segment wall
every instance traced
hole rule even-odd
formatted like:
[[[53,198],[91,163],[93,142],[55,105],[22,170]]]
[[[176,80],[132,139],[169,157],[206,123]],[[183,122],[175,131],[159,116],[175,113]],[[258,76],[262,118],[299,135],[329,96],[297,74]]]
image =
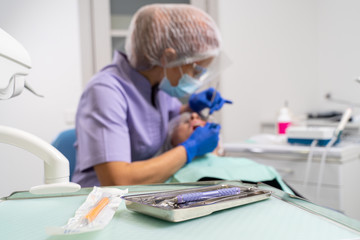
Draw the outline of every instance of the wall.
[[[43,0],[0,0],[0,26],[22,44],[28,51],[32,60],[32,69],[27,80],[38,92],[44,94],[45,98],[39,98],[26,91],[18,97],[5,101],[0,101],[0,109],[1,115],[0,124],[17,128],[31,133],[50,143],[60,131],[72,127],[73,116],[81,91],[81,74],[80,47],[78,19],[78,2],[71,0],[53,1]],[[43,183],[43,162],[32,154],[12,146],[0,144],[0,196],[7,195],[16,190],[27,190],[32,186]]]
[[[243,140],[252,135],[259,132],[261,121],[274,121],[278,110],[282,107],[287,100],[292,111],[296,113],[305,111],[312,107],[318,89],[317,82],[317,67],[316,51],[317,47],[316,4],[313,0],[302,1],[294,0],[257,0],[253,1],[247,0],[228,0],[219,2],[219,24],[223,35],[225,50],[234,63],[224,73],[222,77],[222,91],[223,95],[233,100],[234,104],[225,108],[222,114],[224,142]]]
[[[322,108],[333,108],[342,110],[346,106],[339,104],[326,102],[323,96],[327,93],[331,93],[336,98],[358,103],[360,106],[360,84],[355,82],[354,79],[360,76],[360,16],[359,12],[360,6],[360,1],[356,0],[348,0],[344,1],[336,0],[318,0],[319,4],[319,9],[318,13],[319,19],[319,54],[318,58],[319,64],[319,82],[321,85],[320,99]],[[359,107],[355,111],[359,112]]]
[[[360,16],[357,12],[360,7],[360,1],[352,0],[343,1],[335,0],[270,0],[228,0],[219,2],[219,25],[223,35],[225,50],[233,60],[233,64],[222,74],[222,94],[234,101],[233,106],[227,106],[222,112],[223,133],[225,142],[241,141],[259,132],[261,122],[274,122],[278,111],[286,99],[289,103],[289,107],[296,116],[300,116],[309,111],[332,109],[339,110],[344,110],[345,106],[326,101],[324,97],[327,92],[331,92],[334,97],[359,102],[360,85],[354,82],[354,78],[360,75],[359,61],[360,51]]]

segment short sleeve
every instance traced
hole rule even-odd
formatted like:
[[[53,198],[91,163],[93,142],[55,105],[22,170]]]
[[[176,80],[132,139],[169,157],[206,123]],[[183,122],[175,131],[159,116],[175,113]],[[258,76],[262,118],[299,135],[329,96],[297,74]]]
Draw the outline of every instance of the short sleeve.
[[[83,171],[94,166],[105,162],[118,161],[131,162],[131,150],[129,132],[127,121],[127,111],[128,105],[122,87],[113,80],[113,85],[109,78],[109,84],[99,83],[89,86],[82,97],[78,108],[76,126],[77,132],[78,158],[81,159],[80,163],[80,171]]]
[[[169,110],[169,120],[170,120],[175,117],[179,115],[182,104],[177,98],[168,96],[170,99],[166,102],[170,103],[168,104]]]

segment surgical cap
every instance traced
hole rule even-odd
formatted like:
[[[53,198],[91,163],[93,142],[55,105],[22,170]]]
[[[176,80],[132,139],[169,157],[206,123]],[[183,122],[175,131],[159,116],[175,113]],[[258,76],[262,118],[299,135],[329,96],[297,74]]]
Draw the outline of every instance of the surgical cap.
[[[221,41],[219,31],[213,19],[203,11],[193,6],[185,4],[152,4],[140,8],[135,14],[130,24],[129,33],[126,39],[125,50],[130,62],[131,66],[138,70],[148,70],[155,66],[172,67],[187,64],[217,56],[219,54]],[[175,57],[170,58],[163,52],[169,48],[175,49]]]

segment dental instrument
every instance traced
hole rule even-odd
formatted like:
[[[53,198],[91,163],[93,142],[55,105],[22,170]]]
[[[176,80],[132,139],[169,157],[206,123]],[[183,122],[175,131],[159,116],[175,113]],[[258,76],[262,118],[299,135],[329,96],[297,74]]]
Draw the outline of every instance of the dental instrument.
[[[127,209],[137,212],[173,222],[178,222],[187,220],[208,215],[214,212],[267,199],[271,196],[271,191],[259,189],[255,186],[244,186],[239,185],[234,182],[234,184],[208,185],[210,186],[202,187],[190,188],[172,191],[157,192],[124,196],[122,197],[125,201]]]
[[[186,193],[180,194],[174,197],[170,198],[165,198],[161,197],[154,200],[155,205],[165,207],[182,208],[190,206],[200,205],[204,204],[210,200],[218,201],[218,200],[226,198],[232,196],[236,196],[243,192],[239,187],[233,187],[229,188],[225,188],[209,191],[202,191]]]
[[[232,187],[234,188],[227,188],[216,190],[204,192],[197,192],[182,194],[178,195],[173,199],[175,203],[179,204],[188,202],[192,202],[205,200],[213,198],[221,197],[226,196],[230,196],[238,194],[241,192],[241,189],[237,187]]]
[[[354,107],[360,107],[360,104],[358,103],[353,102],[341,99],[339,99],[333,98],[332,94],[331,93],[327,93],[325,96],[326,99],[333,102],[346,105]],[[360,78],[356,79],[356,81],[360,82]]]
[[[314,150],[316,146],[325,146],[331,141],[333,136],[335,133],[335,129],[327,127],[318,127],[296,126],[290,126],[287,131],[287,139],[288,143],[293,144],[310,145],[307,159],[306,164],[305,174],[303,182],[303,187],[307,187],[309,177],[311,168]],[[335,143],[339,141],[337,137]]]
[[[212,95],[211,102],[211,104],[213,104],[218,90],[219,89],[220,81],[217,81],[216,83],[215,90]],[[210,108],[206,119],[207,120],[208,120],[211,114],[210,112]]]
[[[308,180],[312,163],[313,153],[316,146],[326,146],[331,140],[334,134],[335,130],[334,128],[324,127],[317,127],[295,126],[290,126],[287,130],[287,143],[293,144],[310,145],[307,159],[306,164],[305,174],[303,182],[303,186],[307,188]],[[336,142],[339,140],[338,138]]]
[[[0,38],[2,42],[0,46],[0,63],[1,67],[0,76],[0,100],[5,100],[17,96],[21,94],[24,88],[27,89],[36,95],[41,96],[41,95],[36,93],[31,87],[28,82],[25,81],[25,77],[29,74],[31,67],[31,60],[29,55],[23,46],[11,36],[4,31],[0,27]]]
[[[213,92],[210,100],[210,105],[212,105],[215,99],[217,92],[219,88],[220,83],[221,82],[217,81]],[[211,112],[210,108],[202,111],[208,111],[205,114],[201,112],[199,114],[202,119],[206,121],[209,121],[209,119],[211,115],[210,110]]]
[[[307,184],[309,176],[312,163],[313,154],[315,146],[318,144],[318,140],[314,139],[316,140],[313,140],[310,146],[309,152],[306,165],[305,175],[303,185],[305,187],[307,187]]]
[[[337,128],[335,129],[334,134],[332,138],[328,143],[326,146],[321,158],[320,165],[319,173],[318,178],[317,185],[316,198],[319,199],[320,194],[320,190],[322,183],[325,165],[325,162],[327,154],[329,150],[334,144],[337,141],[345,127],[350,118],[352,113],[352,109],[351,108],[347,108],[343,115],[341,120]]]
[[[326,146],[329,141],[330,141],[334,134],[335,128],[327,127],[323,127],[301,126],[290,126],[287,130],[287,142],[291,144],[311,145],[314,140],[318,140],[318,141],[317,145],[322,146]]]
[[[46,184],[30,188],[30,192],[34,194],[46,194],[70,192],[74,192],[80,190],[80,185],[69,182],[69,161],[56,149],[48,143],[33,135],[24,131],[9,127],[4,126],[0,126],[0,143],[4,143],[19,147],[34,154],[44,161],[45,183]],[[0,100],[5,100],[19,95],[25,88],[38,95],[29,85],[25,80],[25,77],[29,72],[31,68],[31,60],[25,48],[16,40],[6,32],[0,28],[0,37],[1,41],[0,48]]]

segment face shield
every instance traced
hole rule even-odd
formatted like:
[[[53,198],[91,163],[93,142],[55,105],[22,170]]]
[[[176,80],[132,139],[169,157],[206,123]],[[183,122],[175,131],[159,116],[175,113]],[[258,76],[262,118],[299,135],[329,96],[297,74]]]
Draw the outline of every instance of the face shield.
[[[199,86],[195,92],[199,92],[211,87],[211,86],[217,90],[219,89],[219,83],[220,85],[219,77],[230,65],[231,67],[232,62],[226,53],[222,52],[215,56],[207,67],[197,64],[202,60],[199,60],[193,63],[193,67],[194,71],[193,78],[200,82]],[[178,99],[184,104],[188,103],[190,95]],[[203,117],[209,114],[202,113]]]
[[[214,79],[218,78],[220,74],[226,70],[232,63],[232,62],[228,56],[223,52],[220,53],[220,54],[213,58],[213,59],[210,64],[206,68],[196,64],[195,62],[194,67],[194,69],[196,73],[196,75],[194,75],[194,78],[200,81],[202,87],[211,83]]]

